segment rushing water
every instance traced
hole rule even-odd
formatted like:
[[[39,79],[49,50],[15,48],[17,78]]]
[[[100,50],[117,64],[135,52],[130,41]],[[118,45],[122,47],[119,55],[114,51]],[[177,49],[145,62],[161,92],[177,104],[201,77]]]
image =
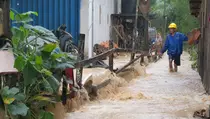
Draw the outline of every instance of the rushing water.
[[[148,75],[144,77],[140,77],[122,90],[116,99],[108,99],[92,102],[86,105],[78,111],[68,114],[67,119],[129,119],[190,119],[195,119],[191,116],[193,116],[194,111],[202,109],[207,108],[210,102],[210,97],[204,94],[205,92],[201,82],[201,80],[197,72],[191,69],[191,62],[189,61],[188,54],[184,53],[182,57],[182,65],[177,73],[168,73],[168,59],[166,55],[159,61],[147,67],[147,73]]]

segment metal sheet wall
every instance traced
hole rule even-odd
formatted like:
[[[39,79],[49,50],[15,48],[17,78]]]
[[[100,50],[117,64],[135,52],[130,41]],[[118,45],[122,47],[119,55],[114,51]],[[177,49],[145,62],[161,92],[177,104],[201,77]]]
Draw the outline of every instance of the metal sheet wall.
[[[21,13],[24,12],[30,11],[34,11],[38,12],[39,16],[37,17],[33,16],[34,21],[33,22],[32,24],[35,25],[40,25],[51,30],[56,29],[62,24],[66,24],[67,28],[67,31],[71,33],[74,39],[74,43],[77,45],[78,44],[80,29],[80,0],[11,0],[11,7]]]

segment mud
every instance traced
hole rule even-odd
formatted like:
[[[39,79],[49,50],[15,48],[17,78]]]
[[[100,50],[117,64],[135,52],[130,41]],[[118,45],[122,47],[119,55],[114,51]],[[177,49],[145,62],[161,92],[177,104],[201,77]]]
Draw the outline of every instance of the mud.
[[[56,103],[55,106],[51,106],[47,108],[47,111],[52,112],[54,115],[54,119],[64,119],[66,116],[66,112],[64,107],[62,103]]]
[[[197,119],[193,117],[194,111],[202,109],[207,109],[210,103],[210,99],[208,95],[205,95],[205,91],[202,85],[201,80],[197,72],[191,69],[191,63],[189,60],[189,55],[185,53],[182,57],[182,65],[177,73],[168,73],[168,59],[165,55],[162,60],[148,66],[147,69],[147,75],[143,76],[139,76],[133,81],[126,85],[126,87],[119,87],[119,92],[115,94],[115,98],[111,98],[106,98],[102,100],[98,100],[86,105],[79,110],[73,113],[68,114],[67,119],[129,119],[127,118],[134,119]],[[110,95],[106,94],[107,97]]]
[[[5,119],[5,113],[1,108],[0,111],[0,119]]]
[[[87,91],[85,89],[81,89],[81,90],[77,92],[75,97],[71,99],[69,99],[68,98],[67,103],[65,107],[65,108],[67,112],[72,112],[80,109],[81,107],[82,106],[89,102],[90,101],[89,98]]]

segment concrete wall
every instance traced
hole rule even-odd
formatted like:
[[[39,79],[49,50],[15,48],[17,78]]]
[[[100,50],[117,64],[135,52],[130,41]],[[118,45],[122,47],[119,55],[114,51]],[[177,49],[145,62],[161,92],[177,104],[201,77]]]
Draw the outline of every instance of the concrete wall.
[[[104,41],[109,40],[109,34],[111,22],[111,14],[118,13],[120,13],[121,5],[121,0],[94,0],[93,6],[94,8],[93,13],[94,17],[93,24],[93,44],[100,43]],[[86,55],[88,51],[88,29],[89,31],[88,24],[88,19],[89,13],[88,15],[89,1],[87,0],[81,0],[81,19],[80,28],[80,32],[85,34],[86,35],[85,50]]]

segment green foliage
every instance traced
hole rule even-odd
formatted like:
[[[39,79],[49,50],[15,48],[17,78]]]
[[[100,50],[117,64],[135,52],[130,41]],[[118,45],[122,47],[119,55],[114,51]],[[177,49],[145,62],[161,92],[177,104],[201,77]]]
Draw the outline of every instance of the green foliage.
[[[165,34],[168,30],[168,25],[172,22],[176,23],[178,27],[178,31],[186,34],[192,30],[192,29],[197,28],[199,27],[199,23],[197,19],[190,14],[190,9],[189,0],[159,0],[155,0],[156,1],[154,4],[154,0],[151,0],[153,1],[151,5],[151,12],[156,13],[157,18],[156,19],[152,21],[152,25],[158,29],[161,29],[159,30],[163,31],[165,25],[166,27],[166,32],[165,30],[163,34]],[[197,58],[198,60],[197,48],[194,46],[192,46],[186,47],[186,44],[185,46],[185,51],[186,49],[189,53],[191,57],[190,58],[191,61],[193,61],[192,68],[195,69],[197,68]],[[165,16],[164,13],[164,1],[165,1]],[[166,24],[164,24],[164,16],[166,19]]]
[[[39,117],[39,119],[52,119],[54,116],[52,113],[44,111],[42,111]]]
[[[196,70],[198,69],[198,65],[197,61],[198,57],[198,51],[197,46],[190,46],[185,44],[184,47],[185,45],[184,50],[187,51],[190,55],[190,61],[192,61],[191,67]]]
[[[7,86],[5,87],[1,90],[1,94],[0,97],[2,98],[6,112],[7,112],[5,116],[6,118],[9,114],[9,117],[15,117],[19,115],[24,116],[26,116],[29,108],[23,103],[24,101],[26,96],[22,93],[21,94],[19,89],[14,87],[14,88],[9,89],[9,87]]]
[[[14,67],[21,73],[21,77],[18,88],[14,88],[4,87],[1,91],[1,96],[4,102],[5,106],[5,111],[8,112],[8,118],[11,119],[24,119],[22,118],[31,119],[53,119],[53,114],[44,110],[44,107],[57,102],[58,96],[57,94],[59,87],[62,74],[65,68],[74,68],[75,58],[66,53],[62,52],[59,47],[57,39],[51,31],[40,26],[33,26],[28,23],[34,20],[29,16],[34,15],[38,16],[38,13],[30,11],[25,13],[19,14],[14,10],[10,10],[10,17],[13,22],[16,26],[11,29],[13,36],[12,35],[13,52],[16,58],[15,60]]]
[[[172,22],[176,23],[178,26],[178,31],[185,33],[187,33],[193,29],[199,27],[199,25],[198,20],[194,17],[190,15],[189,0],[165,0],[165,16],[167,20],[166,24],[166,28],[167,28],[168,28],[167,26]],[[154,27],[160,28],[158,29],[163,29],[164,25],[164,0],[156,0],[155,4],[152,4],[151,8],[151,12],[156,13],[157,18],[151,22]],[[169,31],[166,29],[165,33],[166,32]]]

